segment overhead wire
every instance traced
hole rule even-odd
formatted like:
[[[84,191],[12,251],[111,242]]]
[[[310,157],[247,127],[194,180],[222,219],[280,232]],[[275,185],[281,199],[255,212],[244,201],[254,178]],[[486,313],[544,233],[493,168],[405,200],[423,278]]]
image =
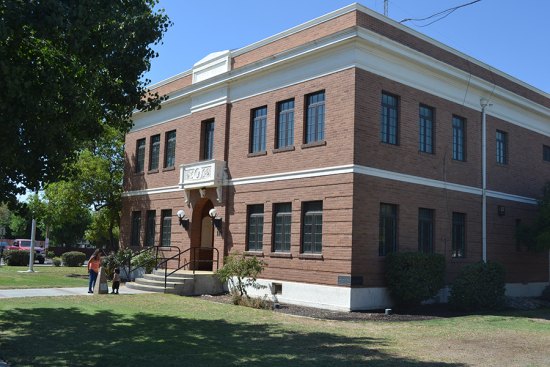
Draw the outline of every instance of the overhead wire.
[[[475,0],[468,3],[453,7],[436,13],[424,18],[405,18],[398,23],[402,23],[410,21],[415,22],[420,22],[428,20],[438,16],[440,17],[426,24],[420,25],[415,25],[418,27],[425,27],[430,25],[445,18],[454,12],[459,9],[476,3],[482,0]]]

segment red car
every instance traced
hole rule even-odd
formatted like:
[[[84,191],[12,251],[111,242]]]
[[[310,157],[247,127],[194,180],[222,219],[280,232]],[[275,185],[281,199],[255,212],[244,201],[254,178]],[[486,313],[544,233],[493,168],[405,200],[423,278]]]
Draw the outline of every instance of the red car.
[[[16,239],[11,245],[7,247],[7,250],[19,250],[30,251],[31,244],[31,240],[29,239]],[[36,254],[35,259],[37,261],[41,264],[44,264],[45,260],[45,257],[43,253],[44,252],[44,248],[39,246],[35,246],[34,249]]]

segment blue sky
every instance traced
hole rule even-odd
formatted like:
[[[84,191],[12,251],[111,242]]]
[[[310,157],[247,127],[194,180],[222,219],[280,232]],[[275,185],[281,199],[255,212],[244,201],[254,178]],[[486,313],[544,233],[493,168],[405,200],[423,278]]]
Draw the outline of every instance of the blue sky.
[[[146,77],[155,83],[191,68],[193,64],[211,52],[240,48],[350,4],[349,0],[160,0],[160,7],[164,8],[174,24],[164,37],[164,44],[155,47],[161,56],[153,60],[151,70]],[[549,94],[550,91],[550,0],[482,0],[474,4],[457,10],[445,18],[425,27],[418,26],[428,22],[407,22],[406,25],[430,37],[519,79]],[[473,0],[389,0],[389,17],[397,21],[407,18],[423,18],[455,6],[467,3]],[[361,4],[383,14],[383,0],[361,0]]]

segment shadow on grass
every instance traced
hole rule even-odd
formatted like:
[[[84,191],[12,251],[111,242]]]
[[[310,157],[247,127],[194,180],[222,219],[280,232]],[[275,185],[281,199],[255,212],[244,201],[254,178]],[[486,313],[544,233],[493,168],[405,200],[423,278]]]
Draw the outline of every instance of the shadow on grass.
[[[291,332],[275,324],[230,323],[223,320],[200,320],[179,318],[141,313],[130,317],[125,317],[109,312],[103,312],[92,315],[83,313],[77,308],[52,309],[48,308],[16,309],[3,312],[0,321],[0,356],[15,366],[204,366],[344,366],[367,365],[377,367],[384,366],[427,367],[438,366],[459,367],[463,364],[421,362],[388,354],[380,349],[386,345],[384,340],[366,337],[348,337],[326,332]]]

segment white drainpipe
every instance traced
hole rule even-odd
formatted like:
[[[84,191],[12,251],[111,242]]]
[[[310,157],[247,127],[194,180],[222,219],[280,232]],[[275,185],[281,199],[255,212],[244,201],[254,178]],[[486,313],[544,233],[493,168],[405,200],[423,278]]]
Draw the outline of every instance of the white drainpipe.
[[[487,145],[486,122],[486,115],[485,108],[489,105],[489,101],[485,98],[481,98],[480,101],[482,116],[482,258],[483,262],[487,262],[487,205],[486,201],[487,181]]]

